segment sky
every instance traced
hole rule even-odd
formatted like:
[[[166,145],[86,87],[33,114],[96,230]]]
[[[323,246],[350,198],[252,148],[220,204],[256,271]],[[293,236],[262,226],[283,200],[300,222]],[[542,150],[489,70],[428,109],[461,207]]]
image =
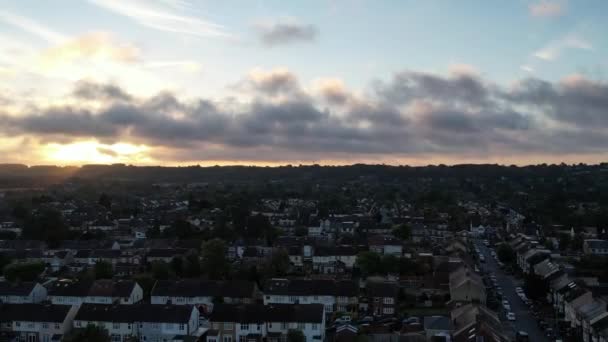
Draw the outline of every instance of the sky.
[[[608,161],[608,39],[607,2],[602,0],[418,1],[396,0],[221,1],[203,0],[0,0],[0,163],[76,165],[99,163],[123,163],[137,165],[253,165],[377,163],[414,165],[472,163],[530,164],[541,163],[595,163]]]

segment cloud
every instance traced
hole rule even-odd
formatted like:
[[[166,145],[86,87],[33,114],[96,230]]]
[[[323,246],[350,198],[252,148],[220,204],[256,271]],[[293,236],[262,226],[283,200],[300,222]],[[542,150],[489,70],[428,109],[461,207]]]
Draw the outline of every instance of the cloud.
[[[517,156],[600,153],[608,147],[608,85],[575,74],[554,83],[534,78],[524,79],[511,88],[501,87],[482,78],[462,75],[444,75],[407,71],[397,73],[387,82],[374,82],[372,92],[355,97],[344,91],[345,86],[337,80],[323,82],[328,94],[338,93],[330,107],[315,94],[309,94],[300,87],[297,77],[284,68],[253,73],[246,78],[254,88],[238,88],[252,100],[229,106],[204,98],[186,101],[169,92],[163,92],[151,97],[135,97],[115,85],[79,82],[71,96],[92,101],[72,101],[70,106],[25,108],[13,115],[1,114],[0,136],[14,137],[33,136],[48,142],[97,141],[108,146],[121,142],[148,147],[147,154],[150,158],[175,161],[180,160],[266,161],[365,160],[369,158],[400,158],[424,155],[478,158]],[[276,102],[274,95],[295,92],[303,96],[285,96]]]
[[[535,52],[533,56],[539,59],[547,61],[552,61],[557,59],[562,54],[565,49],[593,50],[593,46],[588,42],[582,38],[574,34],[570,34],[551,42],[544,47]]]
[[[528,65],[523,65],[519,67],[521,68],[520,69],[529,73],[534,73],[535,71],[535,70],[532,66]]]
[[[200,72],[202,70],[202,66],[200,63],[190,60],[171,60],[167,61],[158,61],[146,62],[143,67],[154,69],[162,69],[167,68],[169,69],[176,68],[185,72],[196,73]]]
[[[352,96],[349,92],[341,79],[335,78],[323,78],[315,81],[314,87],[316,90],[328,103],[336,105],[342,105],[349,101]]]
[[[565,11],[565,6],[564,2],[551,1],[545,0],[540,0],[542,1],[535,2],[529,5],[529,11],[532,16],[539,17],[556,17],[562,15]]]
[[[41,59],[44,66],[51,67],[63,64],[69,64],[82,59],[93,60],[91,59],[102,60],[108,60],[123,63],[133,63],[138,61],[140,57],[140,51],[133,45],[116,42],[110,34],[103,32],[88,33],[67,41],[43,52]]]
[[[224,26],[193,16],[182,14],[189,7],[188,3],[184,1],[156,0],[132,0],[128,1],[116,0],[88,0],[93,4],[99,7],[129,18],[141,25],[160,31],[190,35],[200,37],[230,37],[231,35]]]
[[[29,18],[21,16],[5,10],[0,10],[0,21],[4,22],[36,36],[43,39],[48,42],[53,43],[60,43],[67,39],[67,37]]]
[[[278,21],[270,21],[258,23],[255,27],[260,41],[265,46],[271,47],[290,44],[300,42],[310,42],[315,40],[318,35],[318,29],[316,26],[309,24],[301,24],[292,19],[283,19]]]
[[[266,70],[259,68],[255,68],[250,71],[246,78],[239,82],[236,86],[236,88],[242,91],[252,91],[256,93],[273,97],[283,95],[290,96],[300,93],[301,89],[296,75],[286,68],[282,67],[278,67],[270,70]]]
[[[131,95],[127,93],[121,88],[112,84],[101,84],[90,81],[82,80],[76,83],[74,88],[73,95],[77,98],[89,100],[112,100],[114,101],[123,100],[127,101],[132,99]]]

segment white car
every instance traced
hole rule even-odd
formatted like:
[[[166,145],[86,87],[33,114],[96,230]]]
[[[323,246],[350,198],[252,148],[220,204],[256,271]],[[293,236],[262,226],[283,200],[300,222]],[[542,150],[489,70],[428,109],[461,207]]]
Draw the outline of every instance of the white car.
[[[523,293],[524,292],[522,288],[520,287],[516,287],[515,290],[518,294],[521,293]]]
[[[510,321],[515,321],[516,319],[516,317],[514,313],[512,312],[508,312],[506,315],[507,319]]]

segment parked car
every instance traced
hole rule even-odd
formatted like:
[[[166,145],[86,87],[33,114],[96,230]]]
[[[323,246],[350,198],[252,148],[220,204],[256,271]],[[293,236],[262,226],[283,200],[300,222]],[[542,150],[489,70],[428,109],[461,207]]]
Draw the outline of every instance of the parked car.
[[[351,318],[352,317],[344,315],[346,316],[342,316],[336,319],[335,322],[337,324],[347,324],[351,322]]]
[[[514,313],[512,312],[508,312],[506,315],[507,319],[510,321],[515,321],[516,319],[516,317]]]

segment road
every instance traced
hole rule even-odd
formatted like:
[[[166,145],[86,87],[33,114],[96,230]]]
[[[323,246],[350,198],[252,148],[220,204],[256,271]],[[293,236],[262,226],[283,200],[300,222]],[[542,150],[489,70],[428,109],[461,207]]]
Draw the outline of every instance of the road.
[[[542,330],[537,326],[537,321],[528,307],[524,304],[515,291],[515,287],[520,286],[513,276],[507,274],[502,271],[495,260],[491,255],[489,249],[483,245],[482,241],[478,239],[475,243],[485,258],[486,263],[480,265],[487,271],[489,275],[496,275],[498,286],[502,288],[503,298],[509,301],[511,307],[511,311],[515,313],[516,317],[516,321],[510,322],[515,331],[524,331],[528,333],[530,341],[534,341],[545,342],[549,341]],[[504,309],[500,316],[505,319]]]

